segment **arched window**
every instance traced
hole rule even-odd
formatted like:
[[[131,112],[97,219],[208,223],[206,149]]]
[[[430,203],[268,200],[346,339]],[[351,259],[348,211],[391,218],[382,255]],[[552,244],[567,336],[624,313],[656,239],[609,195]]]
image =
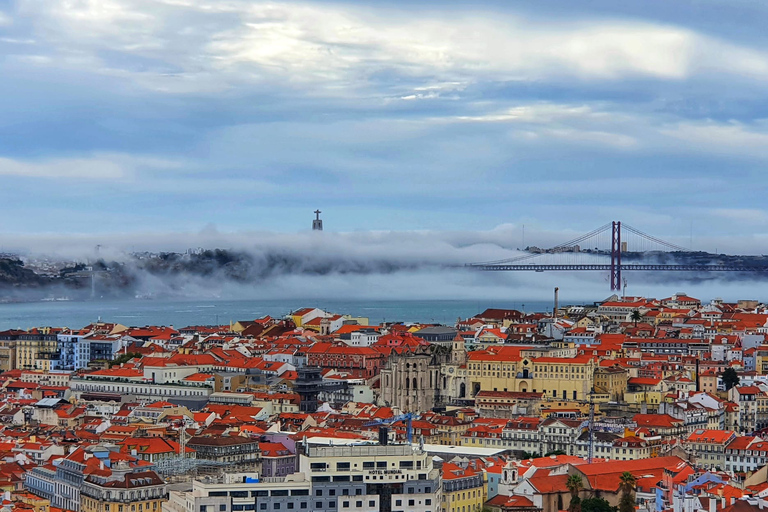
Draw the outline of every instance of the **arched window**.
[[[417,379],[415,376],[413,379],[413,389],[416,390],[418,388],[417,383]]]

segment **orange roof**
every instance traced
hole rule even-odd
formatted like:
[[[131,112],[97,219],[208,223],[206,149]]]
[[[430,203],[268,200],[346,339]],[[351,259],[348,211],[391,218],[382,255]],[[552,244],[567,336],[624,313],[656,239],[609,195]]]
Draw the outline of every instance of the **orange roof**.
[[[732,438],[736,436],[735,432],[722,430],[696,430],[685,440],[686,442],[703,443],[707,443],[724,444]]]

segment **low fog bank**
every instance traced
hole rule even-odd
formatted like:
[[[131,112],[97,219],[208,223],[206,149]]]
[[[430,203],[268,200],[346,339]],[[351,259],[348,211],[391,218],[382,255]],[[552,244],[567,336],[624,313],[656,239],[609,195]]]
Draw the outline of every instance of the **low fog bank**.
[[[365,232],[353,233],[309,232],[293,234],[259,233],[221,233],[212,228],[190,234],[165,234],[93,236],[56,236],[6,240],[3,249],[22,254],[28,269],[42,261],[63,261],[91,266],[99,270],[92,285],[90,278],[76,273],[37,281],[8,283],[0,289],[2,298],[14,300],[38,300],[45,297],[98,298],[283,299],[336,298],[365,300],[378,299],[459,299],[513,301],[551,301],[553,287],[560,286],[562,303],[596,302],[610,295],[607,273],[596,272],[564,273],[483,272],[463,267],[464,263],[494,261],[522,255],[516,226],[507,225],[481,232]],[[761,276],[754,274],[626,273],[628,294],[661,297],[683,290],[703,300],[719,297],[729,300],[758,297]]]

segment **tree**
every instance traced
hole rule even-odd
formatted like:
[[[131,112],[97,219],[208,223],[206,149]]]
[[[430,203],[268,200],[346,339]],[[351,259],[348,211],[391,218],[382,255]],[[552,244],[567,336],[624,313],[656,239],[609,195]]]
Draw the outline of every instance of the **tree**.
[[[139,358],[143,357],[138,353],[129,352],[122,354],[110,361],[108,361],[108,365],[111,369],[114,366],[122,364],[127,362],[134,358]]]
[[[585,498],[581,503],[581,512],[616,512],[616,507],[611,506],[608,501],[603,498],[597,497]]]
[[[739,376],[734,369],[729,367],[722,372],[721,377],[726,389],[729,390],[733,387],[739,384],[740,380]]]
[[[568,510],[570,512],[581,512],[581,509],[579,493],[583,488],[583,483],[581,477],[578,475],[570,475],[566,482],[566,487],[571,494],[571,498]]]
[[[625,470],[620,477],[620,486],[621,496],[619,504],[619,512],[634,512],[635,506],[635,500],[634,491],[636,483],[636,477],[631,473]]]
[[[554,451],[546,452],[544,455],[544,457],[549,457],[555,455],[553,456],[567,455],[566,452],[565,452],[561,450],[552,450]]]
[[[633,322],[635,327],[637,326],[637,323],[641,321],[643,317],[639,310],[638,311],[637,309],[632,312],[630,317]]]

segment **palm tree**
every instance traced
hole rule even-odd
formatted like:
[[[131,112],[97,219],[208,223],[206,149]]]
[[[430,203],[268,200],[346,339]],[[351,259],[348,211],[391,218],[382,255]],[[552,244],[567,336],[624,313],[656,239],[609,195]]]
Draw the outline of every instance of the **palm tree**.
[[[571,498],[568,510],[570,512],[580,512],[581,509],[579,493],[583,488],[583,483],[581,477],[578,475],[570,475],[566,482],[566,487],[571,494]]]
[[[619,504],[619,512],[634,512],[635,506],[634,490],[636,485],[636,477],[631,473],[625,470],[620,477],[620,490],[622,495]]]
[[[632,312],[630,317],[633,322],[634,322],[634,326],[636,327],[638,322],[642,320],[643,317],[639,310],[638,311],[637,309]]]

